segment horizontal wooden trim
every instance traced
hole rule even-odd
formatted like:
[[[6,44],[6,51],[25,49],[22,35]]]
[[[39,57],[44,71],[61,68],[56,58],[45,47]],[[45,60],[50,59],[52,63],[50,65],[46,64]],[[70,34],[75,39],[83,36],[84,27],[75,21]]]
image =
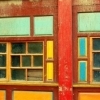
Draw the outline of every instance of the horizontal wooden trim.
[[[84,88],[88,87],[90,88],[94,87],[92,88],[96,87],[94,88],[98,87],[96,88],[100,87],[100,82],[98,83],[96,83],[92,84],[94,83],[90,84],[85,84],[87,83],[81,84],[74,84],[73,87],[75,88],[79,88],[77,87],[81,88],[80,87]]]
[[[0,85],[15,85],[22,86],[20,85],[25,86],[48,86],[53,87],[51,86],[56,87],[60,86],[59,85],[58,83],[48,83],[36,82],[32,83],[34,82],[24,83],[26,82],[8,82],[10,83],[6,82],[1,82]]]

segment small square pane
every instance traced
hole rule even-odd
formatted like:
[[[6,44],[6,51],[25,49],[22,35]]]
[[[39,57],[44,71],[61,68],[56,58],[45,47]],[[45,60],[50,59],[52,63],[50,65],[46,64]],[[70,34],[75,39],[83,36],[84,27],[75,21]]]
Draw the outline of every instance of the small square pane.
[[[93,53],[93,66],[96,67],[100,67],[100,53],[99,52],[97,53]]]
[[[26,47],[25,43],[12,43],[12,53],[25,53],[26,49]]]
[[[19,67],[20,65],[20,56],[11,56],[11,61],[12,67]]]
[[[0,51],[1,53],[5,53],[6,51],[6,44],[4,43],[0,43]]]
[[[100,71],[94,71],[93,76],[93,81],[96,82],[100,82]]]
[[[24,67],[27,66],[25,67],[30,67],[31,65],[31,56],[22,56],[22,66]]]
[[[11,76],[12,80],[25,80],[25,70],[23,69],[12,69],[11,72]]]
[[[29,69],[27,73],[27,77],[28,81],[43,81],[43,70],[39,69],[35,70],[31,69]]]
[[[43,51],[43,43],[41,42],[32,42],[28,43],[28,52],[31,53],[42,53]]]
[[[0,70],[0,78],[6,78],[6,70]]]
[[[41,36],[42,35],[53,35],[53,16],[43,16],[39,17],[34,17],[34,34],[37,35]]]
[[[93,41],[93,50],[100,50],[100,38],[94,38]]]
[[[39,66],[41,66],[42,68],[43,64],[43,56],[34,56],[34,62],[33,60],[34,66],[38,67]]]
[[[0,55],[0,67],[6,67],[6,55]]]

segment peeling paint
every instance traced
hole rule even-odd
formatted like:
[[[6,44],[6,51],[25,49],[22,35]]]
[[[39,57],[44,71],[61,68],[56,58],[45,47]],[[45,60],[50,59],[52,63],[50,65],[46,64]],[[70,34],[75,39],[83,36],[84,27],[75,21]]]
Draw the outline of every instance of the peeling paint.
[[[62,87],[59,87],[59,91],[62,91],[63,90]]]
[[[20,1],[0,1],[0,7],[5,7],[7,5],[18,5],[16,6],[22,5],[22,0]]]
[[[74,0],[73,4],[75,5],[79,4],[80,5],[89,5],[94,4],[94,2],[95,0]],[[97,2],[98,1],[96,1],[96,2]]]

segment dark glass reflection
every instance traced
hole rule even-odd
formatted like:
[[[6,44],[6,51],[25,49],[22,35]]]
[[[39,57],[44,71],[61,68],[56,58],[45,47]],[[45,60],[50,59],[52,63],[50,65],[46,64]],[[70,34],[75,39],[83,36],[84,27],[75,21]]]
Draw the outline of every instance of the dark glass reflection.
[[[43,64],[43,56],[34,56],[34,62],[33,60],[34,66],[41,66],[42,68]]]
[[[0,67],[6,67],[6,55],[0,55]]]
[[[25,53],[26,47],[25,43],[12,43],[12,53]]]
[[[2,43],[0,43],[0,51],[1,53],[5,53],[6,51],[6,44]]]
[[[31,66],[31,56],[22,56],[22,66]]]
[[[93,41],[93,50],[100,50],[100,38],[94,38]]]
[[[100,82],[100,71],[94,71],[93,76],[93,81],[98,82]]]
[[[28,52],[31,53],[42,53],[43,51],[43,43],[41,42],[31,42],[33,43],[28,43]]]
[[[43,81],[43,70],[39,69],[37,70],[33,70],[29,69],[27,73],[27,80],[30,81]]]
[[[12,67],[19,67],[20,65],[20,56],[11,56],[11,59]]]
[[[23,69],[12,69],[12,73],[11,74],[12,80],[25,80],[25,70]]]
[[[6,78],[6,70],[0,70],[0,78]]]
[[[93,66],[96,67],[100,67],[100,53],[93,53]]]

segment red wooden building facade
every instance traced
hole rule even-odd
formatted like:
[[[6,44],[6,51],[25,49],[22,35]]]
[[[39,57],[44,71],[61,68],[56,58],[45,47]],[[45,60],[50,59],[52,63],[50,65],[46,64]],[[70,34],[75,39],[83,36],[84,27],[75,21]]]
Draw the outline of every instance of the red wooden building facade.
[[[99,22],[100,14],[100,1],[98,0],[39,0],[6,0],[4,1],[0,1],[0,100],[90,100],[88,99],[95,100],[95,98],[100,99],[100,78],[99,80],[100,72],[100,62],[99,58],[100,52],[100,46],[98,46],[100,41],[100,20]]]

